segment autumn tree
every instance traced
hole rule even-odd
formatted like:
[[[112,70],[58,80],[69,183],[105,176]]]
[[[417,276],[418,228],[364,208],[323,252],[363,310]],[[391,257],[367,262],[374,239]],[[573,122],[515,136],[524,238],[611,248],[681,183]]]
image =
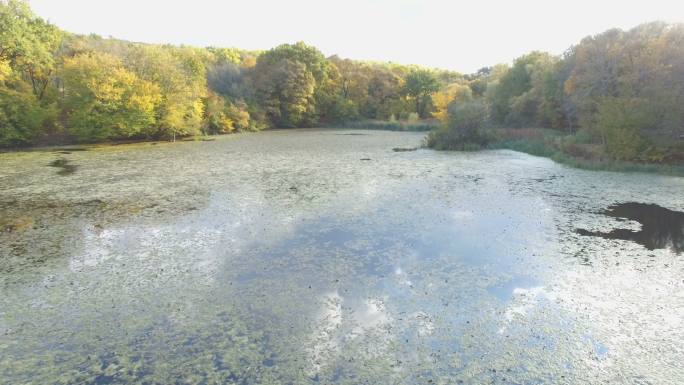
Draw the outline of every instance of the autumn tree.
[[[155,111],[162,98],[159,88],[156,84],[140,79],[133,73],[125,69],[120,59],[105,53],[79,55],[65,60],[61,75],[64,81],[64,103],[71,133],[81,141],[93,141],[110,139],[149,136],[149,128],[154,126],[156,122]]]
[[[141,45],[133,48],[126,60],[127,66],[142,79],[160,86],[161,101],[156,110],[156,117],[155,136],[172,137],[179,135],[191,135],[201,133],[204,113],[204,99],[207,94],[205,59],[202,56],[202,52],[191,48],[182,48]]]
[[[448,108],[451,103],[455,101],[458,102],[463,103],[472,101],[474,98],[472,90],[468,85],[457,83],[453,83],[432,95],[432,103],[434,111],[432,113],[433,117],[441,121],[446,121],[448,117]]]
[[[378,119],[389,119],[390,117],[399,115],[405,110],[402,98],[402,93],[404,81],[400,76],[390,69],[379,66],[374,66],[369,76],[368,91],[368,100],[367,104],[360,107],[361,111],[366,116]]]
[[[568,78],[564,85],[564,89],[576,112],[578,124],[598,137],[612,157],[624,160],[630,159],[659,158],[659,156],[646,154],[649,141],[670,141],[678,137],[684,124],[684,59],[684,26],[656,22],[638,26],[628,31],[615,29],[584,39],[568,53],[566,60],[570,65]]]

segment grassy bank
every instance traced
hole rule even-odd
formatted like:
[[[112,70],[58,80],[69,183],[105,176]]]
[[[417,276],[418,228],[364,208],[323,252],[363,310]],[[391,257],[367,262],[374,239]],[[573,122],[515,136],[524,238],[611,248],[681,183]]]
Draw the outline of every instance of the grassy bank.
[[[406,131],[415,132],[427,132],[439,127],[439,122],[432,120],[410,121],[398,121],[370,120],[362,120],[360,121],[354,121],[332,125],[331,128],[363,129],[370,130]]]
[[[54,137],[39,141],[32,145],[0,147],[0,153],[6,152],[43,150],[58,149],[65,147],[79,147],[112,146],[128,144],[145,143],[157,144],[158,143],[177,142],[200,141],[212,141],[219,137],[228,135],[228,136],[240,133],[255,132],[251,130],[237,131],[226,134],[218,134],[179,136],[175,140],[169,139],[147,138],[78,142],[72,138],[64,137]],[[379,130],[411,132],[428,132],[439,126],[438,122],[433,120],[411,121],[394,121],[372,120],[364,120],[330,125],[324,128]],[[278,129],[281,130],[290,130],[288,129]]]
[[[548,157],[557,162],[584,169],[632,172],[649,172],[669,175],[684,176],[684,142],[671,144],[666,149],[667,157],[661,162],[632,162],[611,160],[607,155],[602,145],[594,143],[583,133],[567,134],[556,130],[544,129],[493,129],[488,132],[491,140],[486,149],[508,149],[522,152],[537,156]]]
[[[179,137],[175,140],[145,139],[111,140],[96,142],[83,143],[75,142],[70,142],[30,145],[32,146],[8,147],[0,147],[0,153],[40,151],[85,151],[89,149],[101,147],[109,147],[127,145],[152,145],[204,141],[214,141],[221,137],[234,135],[236,134],[217,134],[215,135],[199,135]]]

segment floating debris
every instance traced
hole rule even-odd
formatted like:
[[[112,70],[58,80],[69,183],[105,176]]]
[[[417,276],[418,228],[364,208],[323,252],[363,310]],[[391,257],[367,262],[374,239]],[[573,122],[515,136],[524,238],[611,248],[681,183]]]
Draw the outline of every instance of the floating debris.
[[[0,218],[0,230],[8,233],[17,232],[22,232],[33,228],[34,224],[34,220],[30,217],[23,216],[18,218],[10,219],[4,219]]]

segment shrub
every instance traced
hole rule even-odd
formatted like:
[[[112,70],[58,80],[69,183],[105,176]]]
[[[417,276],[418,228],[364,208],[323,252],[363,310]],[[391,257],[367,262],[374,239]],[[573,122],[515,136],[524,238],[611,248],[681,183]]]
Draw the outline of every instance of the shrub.
[[[450,104],[448,114],[448,119],[445,125],[431,132],[426,139],[428,147],[434,148],[440,150],[471,150],[480,148],[486,146],[490,141],[489,136],[482,130],[488,119],[488,109],[487,105],[480,101],[474,101],[472,102],[458,102]]]

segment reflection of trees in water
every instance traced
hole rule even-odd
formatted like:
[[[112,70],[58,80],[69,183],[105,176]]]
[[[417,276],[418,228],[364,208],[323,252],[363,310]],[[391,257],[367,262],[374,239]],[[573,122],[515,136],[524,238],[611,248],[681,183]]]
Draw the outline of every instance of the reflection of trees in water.
[[[610,239],[630,240],[638,243],[650,250],[668,248],[672,249],[676,253],[681,253],[684,249],[684,213],[667,209],[657,205],[629,202],[610,206],[601,213],[610,217],[627,219],[639,222],[642,228],[638,231],[618,228],[608,232],[595,232],[582,229],[576,230],[580,235],[595,236]]]

